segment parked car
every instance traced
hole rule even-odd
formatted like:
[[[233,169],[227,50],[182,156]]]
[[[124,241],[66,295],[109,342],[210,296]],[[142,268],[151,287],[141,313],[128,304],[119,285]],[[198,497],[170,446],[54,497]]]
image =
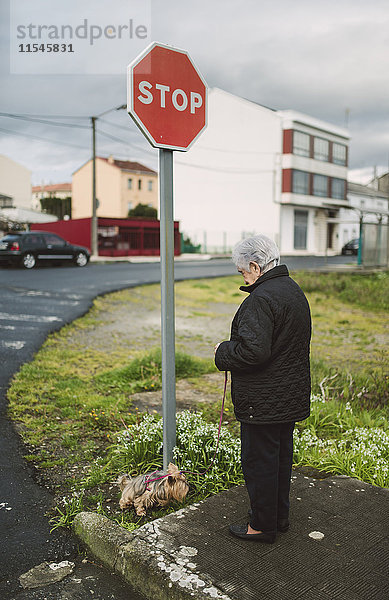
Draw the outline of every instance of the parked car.
[[[351,240],[345,244],[342,248],[341,254],[344,255],[356,255],[358,254],[359,246],[359,239],[357,238]]]
[[[8,263],[9,264],[19,265],[27,269],[32,269],[39,263],[65,262],[74,264],[80,267],[86,266],[90,258],[90,254],[87,248],[71,244],[57,235],[53,233],[41,231],[31,231],[29,232],[11,232],[0,239],[0,264]]]

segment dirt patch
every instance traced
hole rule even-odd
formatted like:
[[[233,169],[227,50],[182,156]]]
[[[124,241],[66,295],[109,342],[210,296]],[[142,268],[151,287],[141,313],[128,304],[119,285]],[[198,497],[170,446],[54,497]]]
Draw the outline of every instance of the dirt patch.
[[[153,347],[160,345],[161,313],[159,287],[155,286],[150,287],[127,290],[120,301],[112,297],[106,297],[98,311],[98,320],[92,327],[76,329],[72,334],[71,339],[72,344],[107,353],[117,353],[119,348],[130,354],[134,352],[148,350]],[[213,303],[201,308],[177,302],[175,313],[176,337],[176,344],[179,349],[192,355],[205,358],[213,358],[213,350],[216,343],[229,338],[230,324],[239,303],[235,304]]]
[[[199,402],[211,403],[215,403],[221,400],[223,389],[223,376],[219,373],[213,373],[199,377],[197,385],[187,380],[178,380],[176,383],[176,399],[177,411],[187,410],[195,408]],[[162,390],[157,391],[137,393],[131,396],[132,402],[131,408],[143,412],[154,412],[162,415]],[[205,391],[198,387],[207,387],[211,386],[214,387],[220,386],[220,392],[212,391]]]

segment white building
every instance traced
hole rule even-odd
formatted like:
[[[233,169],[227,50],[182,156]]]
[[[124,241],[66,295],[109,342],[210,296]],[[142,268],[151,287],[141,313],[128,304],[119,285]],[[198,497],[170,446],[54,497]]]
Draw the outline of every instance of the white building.
[[[24,209],[31,209],[31,173],[27,168],[7,157],[0,154],[0,208],[8,208],[12,207]]]
[[[5,156],[0,155],[0,236],[4,233],[11,227],[15,225],[28,225],[31,223],[36,223],[57,220],[57,218],[32,209],[32,200],[31,172],[25,167]]]
[[[348,200],[352,210],[347,210],[341,209],[339,216],[339,225],[341,242],[341,246],[353,239],[360,237],[360,222],[378,224],[388,224],[388,215],[389,205],[388,194],[382,191],[377,190],[371,185],[368,186],[352,182],[348,182]]]
[[[282,111],[278,113],[283,121],[282,187],[281,206],[281,250],[283,254],[306,253],[323,254],[327,252],[339,253],[341,247],[338,225],[336,221],[342,208],[348,208],[347,190],[348,132],[323,121],[292,111]]]
[[[202,243],[207,251],[229,251],[233,245],[243,237],[261,231],[278,243],[283,254],[314,254],[340,250],[338,226],[327,220],[338,216],[340,208],[348,205],[346,193],[348,145],[348,134],[346,130],[293,111],[275,111],[218,89],[212,89],[209,94],[208,127],[199,139],[187,153],[175,153],[175,217],[181,222],[181,228],[191,239],[193,243]]]

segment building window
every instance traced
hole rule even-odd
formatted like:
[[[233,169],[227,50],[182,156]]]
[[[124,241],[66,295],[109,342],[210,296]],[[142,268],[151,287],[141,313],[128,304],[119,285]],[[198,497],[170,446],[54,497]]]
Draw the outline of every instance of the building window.
[[[293,170],[292,183],[292,192],[300,194],[309,194],[309,173],[297,170]]]
[[[293,131],[293,153],[297,155],[308,157],[310,156],[310,135],[299,131]]]
[[[327,197],[328,195],[328,177],[326,176],[314,174],[313,177],[313,196]]]
[[[333,163],[336,164],[344,166],[346,165],[346,146],[337,143],[333,143],[332,156]]]
[[[142,181],[140,178],[138,181],[138,190],[141,190],[142,188]]]
[[[128,189],[132,189],[132,178],[128,178],[128,180],[127,185]]]
[[[13,206],[13,199],[14,198],[3,195],[0,194],[0,208],[12,208]]]
[[[321,138],[315,137],[314,140],[314,157],[315,159],[328,162],[329,158],[329,142],[326,140]]]
[[[152,191],[153,189],[153,182],[154,181],[150,180],[148,182],[148,191]]]
[[[305,250],[307,247],[307,237],[308,215],[308,211],[300,210],[294,210],[294,249],[301,250]]]
[[[337,199],[344,199],[345,197],[345,181],[341,179],[336,178],[332,178],[331,187],[331,197]]]

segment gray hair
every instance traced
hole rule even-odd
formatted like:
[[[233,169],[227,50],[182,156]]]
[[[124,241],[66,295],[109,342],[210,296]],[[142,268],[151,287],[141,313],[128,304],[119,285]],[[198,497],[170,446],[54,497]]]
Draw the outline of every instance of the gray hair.
[[[262,273],[268,271],[279,264],[280,259],[280,255],[278,247],[271,239],[264,235],[260,234],[240,241],[235,247],[232,254],[232,260],[237,267],[246,271],[250,270],[249,262],[254,262],[258,264]]]

